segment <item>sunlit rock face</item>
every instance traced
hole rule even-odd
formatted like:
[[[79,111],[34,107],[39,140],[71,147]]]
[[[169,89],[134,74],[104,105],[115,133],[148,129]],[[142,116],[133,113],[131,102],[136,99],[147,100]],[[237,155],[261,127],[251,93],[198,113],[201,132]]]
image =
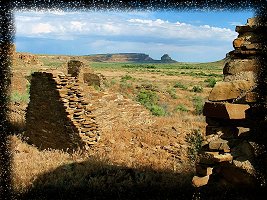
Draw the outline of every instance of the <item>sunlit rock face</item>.
[[[265,132],[267,125],[265,118],[267,112],[266,101],[266,93],[263,89],[266,83],[266,70],[261,62],[266,49],[264,45],[266,38],[266,24],[263,24],[259,18],[252,18],[247,20],[247,24],[243,26],[236,26],[236,31],[239,35],[233,42],[234,50],[228,53],[223,71],[224,77],[223,82],[218,82],[210,93],[208,100],[204,106],[203,113],[206,117],[207,126],[206,131],[206,139],[203,144],[196,170],[196,175],[192,181],[193,185],[197,187],[213,183],[223,186],[238,188],[242,187],[253,188],[264,185],[267,173],[266,170],[267,157],[266,153],[267,139]]]

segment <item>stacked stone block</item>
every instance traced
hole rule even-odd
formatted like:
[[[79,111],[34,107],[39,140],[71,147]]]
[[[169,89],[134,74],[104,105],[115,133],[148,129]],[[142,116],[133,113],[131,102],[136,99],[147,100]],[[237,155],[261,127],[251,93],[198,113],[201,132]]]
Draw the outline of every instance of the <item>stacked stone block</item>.
[[[216,182],[220,185],[226,186],[243,187],[255,187],[261,185],[264,181],[264,170],[261,169],[266,167],[266,137],[264,133],[266,129],[265,114],[266,106],[266,96],[262,95],[262,91],[260,86],[262,86],[262,67],[261,60],[263,52],[263,44],[266,39],[266,26],[259,23],[259,18],[250,18],[245,26],[237,26],[236,30],[239,34],[237,38],[233,41],[234,50],[229,53],[229,58],[225,65],[223,70],[224,76],[224,81],[217,83],[211,92],[207,101],[204,106],[203,113],[206,118],[207,125],[206,130],[206,137],[199,155],[199,160],[196,166],[196,175],[193,179],[193,184],[197,187]]]
[[[32,74],[30,94],[30,101],[27,109],[26,118],[26,129],[25,136],[29,137],[29,142],[35,145],[41,149],[46,149],[51,148],[55,149],[72,150],[87,147],[96,143],[100,137],[98,126],[95,120],[95,117],[87,105],[88,103],[84,97],[80,89],[79,82],[75,76],[60,74],[55,74],[44,72],[36,72]]]

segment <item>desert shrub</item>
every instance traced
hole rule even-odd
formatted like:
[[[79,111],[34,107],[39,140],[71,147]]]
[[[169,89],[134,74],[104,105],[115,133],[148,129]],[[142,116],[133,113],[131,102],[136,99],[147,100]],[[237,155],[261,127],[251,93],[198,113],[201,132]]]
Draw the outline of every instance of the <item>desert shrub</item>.
[[[151,107],[152,105],[157,104],[157,103],[159,99],[158,94],[157,96],[156,92],[149,90],[141,89],[138,95],[137,96],[137,101],[139,102],[146,107]]]
[[[136,87],[138,88],[142,88],[146,90],[156,91],[160,91],[159,90],[158,86],[155,85],[151,83],[143,83],[139,86]]]
[[[178,98],[176,92],[177,91],[173,88],[169,88],[167,91],[173,99],[177,99]]]
[[[198,96],[194,96],[193,99],[193,105],[195,110],[195,114],[200,115],[203,113],[204,101],[202,97]]]
[[[193,86],[192,91],[195,92],[199,93],[203,92],[203,88],[201,86],[195,85],[197,86]]]
[[[101,89],[97,84],[93,84],[94,89],[97,91],[101,91]]]
[[[175,111],[188,112],[189,110],[185,105],[181,104],[180,104],[175,107]]]
[[[12,92],[10,98],[11,102],[24,103],[28,103],[29,101],[29,91],[28,91],[24,93],[20,93],[19,91],[15,90],[16,91]]]
[[[187,90],[188,87],[185,85],[179,82],[176,82],[174,86],[175,88],[179,88],[183,90]]]
[[[125,75],[121,77],[121,81],[133,80],[134,78],[132,76],[128,75]]]
[[[154,65],[142,64],[136,65],[132,64],[134,65],[123,65],[122,68],[143,68],[150,69],[154,69],[157,67]]]
[[[188,157],[191,163],[194,164],[197,158],[198,154],[202,147],[203,138],[201,133],[200,130],[194,129],[190,135],[189,133],[186,137],[186,142],[188,143],[188,147],[187,151],[188,153]]]
[[[125,92],[123,90],[129,89],[133,87],[132,83],[130,82],[129,82],[124,81],[120,83],[120,89],[123,91],[121,92]]]
[[[158,105],[159,98],[156,92],[149,90],[141,89],[137,96],[137,101],[141,103],[143,105],[148,109],[150,110],[153,115],[158,116],[163,116],[167,114],[166,110],[162,106]]]
[[[210,87],[214,87],[216,83],[216,80],[213,76],[212,78],[208,78],[203,81],[208,83],[207,86]]]
[[[154,104],[150,107],[150,109],[151,113],[156,116],[165,116],[167,114],[166,110],[162,107],[158,105]]]

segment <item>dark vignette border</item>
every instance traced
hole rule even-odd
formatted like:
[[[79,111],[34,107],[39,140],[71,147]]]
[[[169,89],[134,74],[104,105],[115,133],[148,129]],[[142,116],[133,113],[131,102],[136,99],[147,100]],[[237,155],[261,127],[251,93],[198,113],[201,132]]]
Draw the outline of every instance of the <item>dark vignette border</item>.
[[[12,64],[10,57],[10,51],[9,44],[13,42],[15,34],[15,31],[12,10],[26,10],[53,9],[76,10],[86,11],[87,10],[118,10],[122,11],[133,10],[166,10],[189,11],[225,10],[234,11],[248,9],[253,9],[256,15],[262,16],[262,23],[265,23],[267,18],[266,5],[267,4],[266,0],[245,0],[241,1],[227,0],[190,0],[186,1],[164,0],[141,0],[137,1],[107,0],[55,0],[9,0],[0,2],[0,199],[11,199],[12,190],[11,183],[11,173],[10,169],[11,157],[8,150],[8,142],[7,137],[10,133],[9,126],[6,118],[7,110],[7,106],[9,99],[8,90],[10,83],[10,73]],[[262,95],[266,97],[267,91],[266,87],[267,79],[267,66],[266,45],[267,41],[263,43],[264,49],[261,60],[262,64],[262,68],[259,82],[261,87],[259,88]],[[263,115],[266,120],[267,118],[267,112],[263,108]],[[267,103],[264,99],[263,104]]]

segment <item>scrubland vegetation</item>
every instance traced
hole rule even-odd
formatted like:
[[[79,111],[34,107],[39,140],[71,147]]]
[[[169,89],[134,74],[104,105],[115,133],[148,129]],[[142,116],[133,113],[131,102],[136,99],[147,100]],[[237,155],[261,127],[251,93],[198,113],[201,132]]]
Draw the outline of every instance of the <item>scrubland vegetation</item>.
[[[120,94],[125,99],[130,99],[133,103],[141,105],[144,111],[150,112],[149,119],[139,118],[144,125],[128,125],[118,116],[111,116],[109,121],[103,119],[109,115],[100,116],[103,128],[102,137],[98,145],[85,152],[79,151],[72,153],[49,149],[42,152],[32,145],[27,144],[27,139],[23,137],[23,127],[10,136],[12,160],[12,181],[14,190],[25,199],[36,199],[36,194],[40,194],[37,199],[49,199],[54,198],[67,199],[75,194],[78,199],[86,199],[90,194],[93,199],[113,198],[118,199],[172,199],[176,194],[182,199],[191,199],[194,191],[191,185],[191,179],[194,173],[194,163],[202,142],[206,123],[202,112],[204,103],[207,99],[209,93],[216,82],[222,80],[222,73],[223,61],[211,63],[175,63],[169,64],[115,63],[87,63],[95,72],[103,74],[106,78],[104,88],[94,87],[89,91],[91,96],[97,95],[101,98],[108,94]],[[11,104],[16,102],[25,107],[29,100],[29,86],[27,81],[21,82],[27,76],[14,76],[12,81],[16,83],[25,83],[23,88],[18,88],[14,83],[11,92]],[[55,57],[42,57],[43,69],[62,70],[67,60]],[[14,67],[14,73],[24,71],[24,74],[29,74],[31,70],[41,70],[33,67],[24,69]],[[25,109],[20,114],[21,125],[22,127]],[[131,109],[131,115],[140,114]],[[12,120],[16,121],[17,116],[13,114]],[[106,105],[112,101],[105,101]],[[12,110],[19,110],[20,106]],[[98,113],[105,113],[100,109]],[[124,110],[127,112],[127,105]]]

